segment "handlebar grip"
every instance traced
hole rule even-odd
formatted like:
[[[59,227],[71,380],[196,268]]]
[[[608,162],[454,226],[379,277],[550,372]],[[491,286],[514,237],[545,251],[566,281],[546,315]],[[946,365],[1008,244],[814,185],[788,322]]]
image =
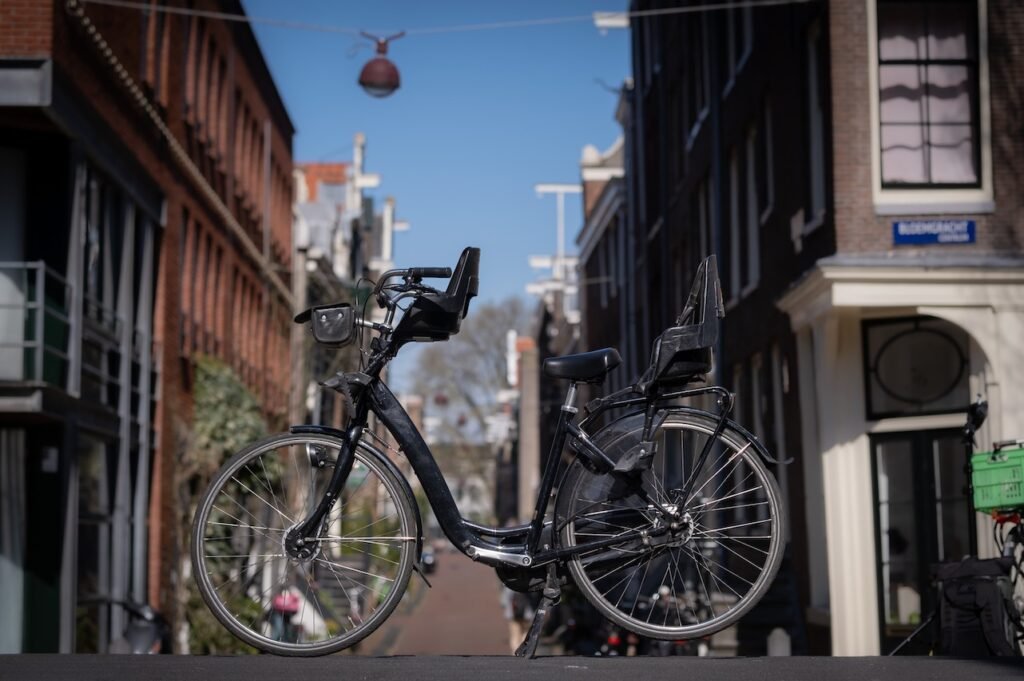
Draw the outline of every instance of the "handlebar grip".
[[[420,278],[450,278],[452,275],[452,269],[448,267],[415,267],[408,269],[410,276]]]

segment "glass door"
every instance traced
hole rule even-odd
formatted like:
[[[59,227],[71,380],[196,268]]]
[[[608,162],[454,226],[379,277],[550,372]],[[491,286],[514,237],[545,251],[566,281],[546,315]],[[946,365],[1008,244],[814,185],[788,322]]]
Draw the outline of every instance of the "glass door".
[[[938,604],[931,583],[931,568],[934,563],[959,559],[975,550],[969,543],[964,450],[957,430],[936,430],[871,436],[872,453],[880,621],[882,654],[888,653],[933,612]],[[922,636],[915,640],[916,648],[907,652],[926,653],[930,637]]]

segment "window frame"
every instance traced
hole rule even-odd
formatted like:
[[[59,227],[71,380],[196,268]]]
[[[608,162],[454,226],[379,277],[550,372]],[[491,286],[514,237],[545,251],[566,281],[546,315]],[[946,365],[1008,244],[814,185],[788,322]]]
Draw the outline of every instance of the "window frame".
[[[969,54],[964,58],[932,58],[927,52],[924,58],[883,59],[876,34],[876,52],[879,72],[884,66],[906,66],[926,70],[931,66],[954,66],[966,68],[974,82],[969,95],[971,99],[971,121],[966,124],[959,123],[946,125],[966,125],[972,129],[973,150],[972,159],[977,170],[977,181],[968,183],[927,181],[923,182],[886,182],[884,175],[880,177],[882,189],[919,189],[938,190],[964,188],[980,188],[983,181],[980,142],[979,86],[978,77],[980,57],[977,53]],[[927,160],[925,164],[926,174],[930,177],[934,174],[930,154],[932,147],[930,129],[938,124],[929,119],[920,121],[916,124],[896,122],[882,123],[881,118],[881,96],[878,100],[879,116],[879,125],[916,126],[921,132],[923,151]],[[977,50],[977,17],[975,14],[975,24],[967,29],[975,32],[975,50]],[[928,83],[927,79],[922,82],[925,99],[929,96]],[[893,0],[875,0],[892,5],[908,4]],[[879,137],[880,169],[885,162],[882,158],[881,135]],[[927,50],[929,36],[926,25],[925,45]],[[976,6],[978,0],[967,0]],[[928,5],[940,4],[932,2]]]
[[[991,125],[987,16],[988,0],[977,0],[977,101],[980,186],[960,187],[949,185],[907,186],[886,187],[882,185],[881,164],[878,29],[878,0],[866,0],[868,52],[872,188],[872,197],[876,215],[922,215],[952,213],[979,214],[995,212],[993,188]]]

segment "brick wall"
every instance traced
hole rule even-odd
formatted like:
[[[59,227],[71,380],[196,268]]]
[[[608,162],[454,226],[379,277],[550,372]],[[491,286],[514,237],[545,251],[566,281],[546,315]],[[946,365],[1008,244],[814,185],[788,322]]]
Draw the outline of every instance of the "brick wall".
[[[55,78],[110,128],[161,189],[166,199],[166,223],[162,234],[155,307],[154,332],[160,378],[155,427],[156,433],[150,520],[150,601],[170,614],[174,614],[170,588],[180,545],[174,482],[177,461],[187,446],[192,417],[192,361],[198,352],[216,356],[231,365],[260,400],[273,428],[283,424],[288,402],[290,355],[288,340],[291,310],[267,283],[259,267],[239,245],[195,179],[181,169],[153,124],[132,101],[73,16],[62,10],[63,5],[13,0],[14,7],[43,5],[52,25]],[[196,83],[195,53],[189,53],[190,18],[166,15],[158,25],[133,9],[85,5],[85,10],[127,70],[158,108],[171,131],[259,250],[263,250],[264,212],[269,210],[270,255],[286,284],[291,250],[292,128],[253,39],[243,34],[250,29],[208,20],[204,35],[218,44],[217,78],[201,88]],[[264,121],[271,122],[272,174],[268,201],[262,145]],[[235,124],[238,103],[246,103],[253,134],[244,138]],[[227,1],[197,3],[200,9],[241,12],[240,4]],[[194,98],[214,92],[222,108],[199,110]],[[11,54],[4,27],[0,23],[0,53]],[[13,2],[2,0],[0,18]]]
[[[298,165],[304,173],[308,201],[313,202],[317,200],[319,183],[323,182],[329,184],[344,184],[346,180],[347,163],[329,162],[327,163],[302,163]]]
[[[4,0],[0,5],[0,54],[7,58],[14,57],[45,57],[52,51],[52,17],[54,10],[53,3],[40,0]]]
[[[883,253],[906,256],[940,253],[944,255],[1020,253],[1024,247],[1024,128],[1020,114],[1024,99],[1024,5],[1016,0],[988,0],[988,16],[993,182],[995,212],[987,214],[876,216],[872,194],[869,48],[867,1],[834,0],[830,3],[832,104],[835,113],[833,119],[834,197],[837,251],[846,254]],[[943,218],[968,218],[978,223],[976,244],[953,246],[943,245],[893,248],[892,243],[892,223],[897,220]]]

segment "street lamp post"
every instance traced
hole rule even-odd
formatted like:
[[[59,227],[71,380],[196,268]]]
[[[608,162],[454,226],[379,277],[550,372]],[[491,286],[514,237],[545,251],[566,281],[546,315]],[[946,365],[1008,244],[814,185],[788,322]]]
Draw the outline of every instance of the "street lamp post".
[[[564,212],[564,202],[566,194],[579,194],[583,190],[579,184],[559,183],[541,183],[535,185],[534,189],[539,197],[549,194],[555,194],[557,205],[557,241],[555,258],[552,264],[552,276],[555,281],[565,281],[565,235]]]

